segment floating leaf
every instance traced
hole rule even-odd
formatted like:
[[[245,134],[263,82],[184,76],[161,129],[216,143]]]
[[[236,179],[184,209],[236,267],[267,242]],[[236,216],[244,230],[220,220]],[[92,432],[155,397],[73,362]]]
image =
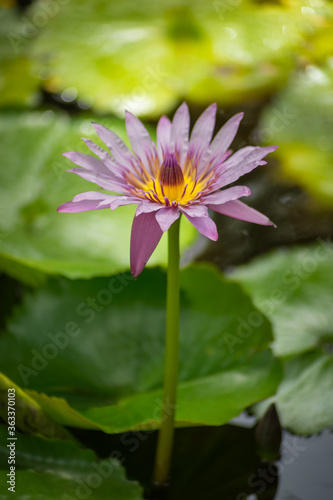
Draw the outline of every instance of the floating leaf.
[[[333,425],[333,392],[332,388],[333,360],[331,349],[333,338],[332,324],[333,320],[332,309],[333,245],[323,240],[316,244],[306,247],[274,252],[238,269],[232,274],[232,278],[241,283],[250,294],[258,308],[269,317],[273,324],[274,338],[273,349],[276,354],[285,358],[284,368],[285,376],[275,397],[257,406],[256,411],[260,416],[272,401],[277,402],[283,425],[294,432],[305,434],[315,433]]]
[[[92,451],[79,449],[72,443],[50,440],[46,440],[42,438],[19,435],[16,443],[15,472],[16,481],[15,492],[15,498],[22,500],[33,498],[37,500],[71,500],[75,498],[89,498],[99,500],[107,498],[114,500],[142,500],[142,490],[136,482],[127,480],[120,462],[116,459],[117,453],[110,454],[111,458],[100,461]],[[0,477],[3,485],[10,479],[7,475],[9,470],[8,459],[8,448],[0,444]],[[12,491],[0,494],[0,500],[10,499],[14,496]],[[2,425],[0,429],[1,443],[6,443],[6,430]]]
[[[14,427],[28,434],[39,434],[51,438],[55,438],[67,440],[72,438],[69,432],[51,419],[48,416],[33,398],[32,398],[4,375],[0,372],[0,416],[11,425],[8,419],[10,409],[13,413],[11,415],[11,420],[14,416],[15,423]],[[14,395],[12,399],[14,403],[13,407],[8,405],[9,394]]]
[[[241,266],[232,273],[232,278],[241,283],[250,294],[255,304],[272,322],[275,340],[272,347],[276,355],[284,357],[304,352],[333,340],[332,324],[333,320],[333,313],[331,305],[333,300],[332,282],[333,278],[333,244],[321,239],[318,244],[286,250],[278,250],[264,257],[257,258],[248,265]]]
[[[295,433],[308,435],[318,433],[327,428],[332,428],[333,424],[333,391],[332,387],[333,367],[333,358],[331,352],[327,352],[323,349],[317,349],[292,358],[285,362],[284,371],[284,378],[275,396],[255,406],[254,411],[258,416],[262,416],[270,403],[274,402],[277,404],[281,420],[283,426]]]
[[[165,313],[165,274],[158,270],[146,270],[135,283],[129,274],[118,275],[108,279],[50,282],[45,289],[28,295],[9,323],[8,332],[0,338],[0,361],[5,373],[27,390],[29,395],[38,402],[49,415],[64,425],[95,429],[99,427],[107,432],[120,432],[130,429],[153,429],[159,426],[162,401]],[[199,267],[184,270],[181,274],[181,294],[182,300],[180,366],[177,414],[177,426],[200,424],[221,425],[237,415],[247,406],[274,393],[280,378],[280,367],[268,349],[271,335],[269,322],[257,311],[238,285],[227,283],[211,268]]]
[[[59,214],[56,210],[58,205],[73,198],[75,194],[93,189],[91,183],[65,171],[73,165],[61,155],[65,151],[73,151],[90,152],[79,137],[86,136],[96,139],[93,128],[90,123],[93,118],[76,118],[71,121],[67,115],[55,114],[51,111],[21,114],[15,113],[3,114],[0,123],[0,143],[3,151],[2,166],[0,173],[0,268],[22,281],[41,282],[44,273],[65,275],[71,278],[85,278],[101,275],[109,275],[129,267],[129,247],[130,233],[135,207],[121,207],[116,213],[109,210],[104,210],[74,214]],[[182,222],[182,248],[188,246],[198,234],[188,221]],[[167,251],[164,238],[151,259],[150,264],[162,263],[166,261]],[[120,120],[108,119],[98,120],[124,137],[125,133],[123,124]]]

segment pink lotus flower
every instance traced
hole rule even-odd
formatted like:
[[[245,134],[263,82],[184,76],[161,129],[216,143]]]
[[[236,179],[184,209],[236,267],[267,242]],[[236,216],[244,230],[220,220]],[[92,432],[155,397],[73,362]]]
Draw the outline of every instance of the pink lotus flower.
[[[189,139],[190,118],[187,105],[183,103],[176,112],[172,122],[165,116],[160,117],[157,127],[157,148],[152,141],[148,132],[140,120],[130,113],[126,111],[126,128],[133,152],[129,150],[122,140],[114,133],[101,125],[93,123],[98,135],[107,146],[111,155],[88,139],[83,139],[89,148],[97,157],[75,152],[64,153],[66,157],[81,167],[70,170],[85,179],[97,184],[103,189],[121,194],[107,194],[95,191],[90,191],[76,195],[73,200],[58,207],[59,212],[78,212],[108,208],[115,209],[122,205],[138,204],[132,227],[130,261],[132,274],[136,277],[140,274],[160,240],[161,236],[179,217],[181,213],[196,227],[199,232],[214,241],[219,239],[215,223],[209,216],[208,209],[238,219],[265,225],[273,224],[267,217],[238,200],[244,196],[249,196],[251,192],[247,186],[236,186],[221,190],[258,166],[266,164],[262,159],[269,153],[275,150],[278,146],[260,147],[245,147],[231,156],[232,151],[228,149],[236,134],[243,113],[237,114],[226,123],[211,142],[215,124],[216,104],[211,105],[204,111],[195,124]]]

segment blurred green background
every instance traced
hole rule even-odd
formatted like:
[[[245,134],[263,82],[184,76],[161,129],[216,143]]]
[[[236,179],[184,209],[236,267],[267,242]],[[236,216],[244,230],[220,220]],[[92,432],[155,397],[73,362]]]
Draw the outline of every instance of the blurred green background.
[[[106,275],[128,267],[129,230],[133,211],[131,207],[123,207],[115,216],[105,212],[79,214],[74,217],[56,214],[55,208],[89,186],[87,182],[64,173],[71,163],[60,155],[63,151],[88,151],[80,140],[82,136],[98,140],[89,122],[95,120],[110,127],[126,140],[123,119],[125,108],[135,113],[145,121],[153,136],[156,122],[161,113],[171,115],[182,100],[188,101],[193,121],[207,105],[215,101],[218,105],[217,128],[236,111],[245,110],[245,117],[234,145],[236,149],[247,144],[280,144],[277,152],[269,158],[269,165],[248,176],[253,192],[250,203],[266,212],[278,225],[278,230],[272,232],[219,217],[217,221],[225,235],[217,245],[207,248],[207,257],[223,267],[243,261],[273,246],[308,240],[330,235],[332,230],[333,178],[333,56],[332,3],[320,0],[260,1],[241,0],[132,2],[51,0],[18,3],[10,0],[2,2],[0,25],[0,67],[1,143],[0,268],[30,283],[37,282],[46,274],[59,274],[74,278]],[[182,247],[185,251],[196,238],[195,231],[184,223]],[[163,241],[151,260],[151,264],[165,262],[165,246]],[[185,257],[186,263],[204,250],[201,242]]]

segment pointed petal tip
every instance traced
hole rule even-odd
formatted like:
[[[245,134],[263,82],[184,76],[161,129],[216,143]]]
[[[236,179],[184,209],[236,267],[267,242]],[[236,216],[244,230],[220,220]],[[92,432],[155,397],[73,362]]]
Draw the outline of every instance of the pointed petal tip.
[[[267,146],[267,150],[269,150],[269,153],[273,152],[280,147],[277,145],[273,145],[271,146]]]
[[[211,236],[209,236],[209,240],[210,239],[215,242],[217,241],[219,236],[217,231],[216,229],[216,233],[211,234]]]
[[[69,210],[68,209],[69,203],[72,203],[70,202],[66,202],[57,207],[57,212],[60,213],[67,213],[71,211]]]
[[[162,115],[159,120],[158,122],[156,132],[157,130],[157,145],[160,145],[160,148],[163,149],[163,145],[165,147],[169,145],[170,139],[170,134],[172,123],[169,118],[165,115]]]
[[[134,114],[127,110],[125,110],[125,121],[126,119],[137,118]]]
[[[100,132],[103,128],[106,129],[108,128],[106,127],[105,127],[99,123],[95,122],[91,122],[91,123],[98,135],[99,135],[99,130]]]
[[[101,127],[103,127],[103,125],[97,122],[92,121],[91,123],[92,125],[95,129]]]
[[[176,109],[180,110],[184,109],[188,110],[188,106],[186,102],[187,101],[183,101],[181,105]]]
[[[213,116],[215,116],[217,111],[217,104],[215,103],[213,103],[209,106],[208,107],[204,112],[207,111],[207,112],[209,111],[211,112]]]
[[[136,281],[140,273],[137,274],[131,267],[131,273],[133,277],[134,280]]]
[[[98,133],[98,129],[102,126],[98,123],[96,122],[91,122],[91,124],[94,128],[97,133]]]
[[[209,234],[211,235],[206,235],[206,237],[208,237],[210,239],[215,242],[217,241],[219,237],[218,232],[216,226],[213,231]]]
[[[190,115],[188,106],[186,102],[184,100],[183,102],[176,110],[174,114],[174,118],[177,115],[181,115],[189,120],[190,120]]]
[[[138,277],[142,272],[146,264],[146,263],[142,266],[139,268],[134,264],[131,263],[131,273],[135,282],[138,278]]]
[[[263,222],[262,225],[271,226],[275,229],[277,228],[277,225],[272,221],[268,218],[267,218],[266,222]]]
[[[244,112],[239,112],[241,113],[237,113],[235,116],[234,114],[234,117],[239,123],[243,118],[244,116]]]

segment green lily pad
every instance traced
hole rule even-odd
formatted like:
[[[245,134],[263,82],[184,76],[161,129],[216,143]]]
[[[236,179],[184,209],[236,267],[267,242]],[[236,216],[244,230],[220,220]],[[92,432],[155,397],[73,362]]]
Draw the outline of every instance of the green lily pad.
[[[275,340],[272,346],[276,355],[284,358],[284,378],[275,396],[255,407],[255,412],[261,416],[272,401],[276,402],[282,423],[285,427],[296,433],[303,434],[315,433],[333,425],[333,391],[332,387],[333,365],[332,347],[333,335],[332,324],[333,320],[332,313],[333,245],[325,240],[307,247],[274,252],[236,270],[232,275],[232,279],[238,281],[251,295],[256,306],[269,317],[272,323]]]
[[[71,200],[75,194],[94,189],[94,185],[67,171],[73,164],[62,156],[62,152],[73,151],[90,152],[80,139],[83,135],[97,141],[91,122],[93,118],[76,118],[71,121],[67,115],[54,114],[51,110],[44,112],[33,112],[24,114],[14,113],[3,114],[0,123],[0,143],[3,151],[2,164],[0,171],[0,268],[22,281],[40,282],[45,274],[59,274],[72,278],[88,278],[93,276],[108,275],[129,268],[129,249],[130,233],[135,207],[122,207],[116,212],[103,210],[74,214],[59,214],[56,210],[61,203]],[[183,220],[181,232],[181,244],[183,250],[191,243],[198,233],[189,222]],[[162,237],[162,242],[152,256],[150,264],[165,263],[167,256],[166,239]],[[102,122],[124,137],[125,133],[123,122],[119,120],[94,118],[97,121]]]
[[[0,8],[0,106],[19,106],[36,104],[38,100],[38,89],[40,82],[38,75],[34,72],[32,63],[26,55],[26,50],[30,40],[25,34],[24,24],[19,18],[15,11],[3,8]]]
[[[257,258],[249,264],[238,268],[232,274],[232,279],[240,283],[250,294],[254,303],[272,322],[274,334],[273,350],[278,357],[286,357],[307,351],[333,341],[333,313],[331,305],[333,298],[332,284],[333,276],[333,246],[331,242],[320,239],[317,244],[292,249],[276,251],[264,257]]]
[[[27,393],[54,419],[64,425],[95,429],[99,428],[111,433],[135,429],[153,429],[159,426],[162,400],[165,310],[165,274],[159,270],[146,269],[135,283],[129,274],[117,275],[110,279],[96,279],[88,281],[51,281],[45,289],[28,294],[8,324],[8,330],[0,339],[0,360],[4,373],[26,389]],[[273,394],[281,378],[280,366],[267,347],[272,339],[269,321],[253,307],[250,300],[237,285],[225,282],[213,268],[195,267],[181,271],[181,335],[178,403],[176,414],[178,426],[199,424],[220,425],[237,415],[246,407]]]
[[[23,500],[32,499],[41,500],[51,500],[55,499],[70,500],[77,498],[89,498],[99,500],[110,498],[117,500],[142,500],[142,490],[137,483],[126,479],[124,471],[119,461],[115,458],[117,454],[111,454],[109,459],[100,461],[92,451],[79,449],[72,443],[19,435],[16,444],[16,468],[15,473],[16,483],[14,497]],[[9,467],[8,462],[8,448],[0,444],[0,476],[2,484],[6,484]],[[2,425],[0,429],[1,443],[6,443],[6,430]],[[12,498],[13,492],[9,491],[0,495],[0,500],[6,500]]]
[[[8,421],[8,424],[28,434],[37,434],[51,438],[56,438],[64,440],[69,440],[73,439],[70,433],[58,424],[46,414],[34,399],[32,398],[23,390],[0,372],[0,415],[4,421]],[[12,408],[8,405],[9,394],[11,394],[14,404]],[[12,423],[13,419],[15,420],[15,424]],[[11,410],[11,415],[7,412]]]
[[[292,358],[285,363],[284,370],[285,373],[284,378],[275,396],[255,406],[255,411],[258,416],[263,415],[269,405],[273,402],[277,403],[278,410],[281,418],[281,422],[284,427],[295,433],[299,434],[308,435],[318,433],[327,428],[333,428],[333,391],[332,387],[333,367],[333,357],[331,352],[326,352],[322,349],[317,349]]]
[[[331,64],[324,67],[308,66],[304,72],[293,79],[290,84],[273,103],[264,111],[258,132],[260,140],[270,143],[272,141],[280,146],[275,154],[280,160],[283,172],[286,176],[295,180],[306,189],[322,203],[332,205],[333,199],[333,145],[331,140],[333,132],[333,68]]]
[[[329,24],[329,13],[324,9],[312,7],[312,15],[304,15],[299,6],[290,7],[266,3],[246,2],[234,6],[222,1],[209,3],[198,0],[193,2],[156,1],[153,6],[147,0],[138,4],[128,1],[117,4],[103,0],[85,2],[84,9],[80,0],[73,0],[62,7],[33,41],[31,53],[39,68],[43,68],[48,75],[45,84],[49,91],[59,93],[72,88],[80,101],[90,103],[94,109],[122,114],[125,108],[143,116],[155,117],[172,109],[179,100],[185,97],[196,102],[207,104],[214,100],[221,104],[235,103],[271,92],[284,85],[297,59],[294,55],[304,51],[305,41]],[[31,19],[43,6],[43,1],[32,6],[28,14]],[[248,22],[249,18],[254,19],[253,23]]]

